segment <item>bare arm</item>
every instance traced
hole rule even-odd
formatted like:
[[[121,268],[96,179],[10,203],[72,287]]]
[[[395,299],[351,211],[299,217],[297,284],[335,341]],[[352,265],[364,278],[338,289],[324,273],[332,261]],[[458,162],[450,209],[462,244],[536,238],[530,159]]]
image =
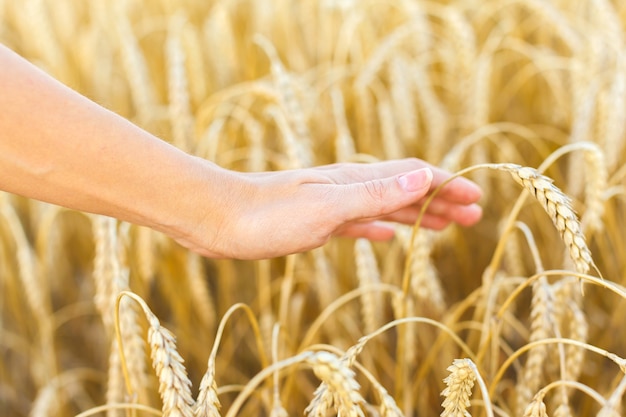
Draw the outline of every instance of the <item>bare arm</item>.
[[[221,186],[234,176],[203,160],[193,157],[158,139],[121,117],[107,110],[56,81],[5,47],[0,45],[0,182],[0,189],[79,210],[103,214],[151,227],[171,227],[177,222],[174,213],[185,213],[192,206],[202,203],[210,211],[213,199],[198,200],[206,191],[206,183],[211,182],[211,194],[215,199],[215,207],[220,199]]]
[[[208,257],[267,258],[310,249],[322,245],[333,235],[361,236],[379,240],[391,238],[392,231],[374,220],[380,219],[410,223],[415,221],[423,196],[450,175],[416,159],[390,161],[373,164],[338,164],[310,169],[250,175],[229,171],[179,150],[84,97],[53,79],[7,48],[0,46],[0,189],[74,209],[111,216],[161,231],[191,249]],[[448,184],[434,201],[423,225],[440,229],[453,220],[467,226],[480,219],[481,209],[474,204],[481,196],[477,185],[463,179],[457,179]]]

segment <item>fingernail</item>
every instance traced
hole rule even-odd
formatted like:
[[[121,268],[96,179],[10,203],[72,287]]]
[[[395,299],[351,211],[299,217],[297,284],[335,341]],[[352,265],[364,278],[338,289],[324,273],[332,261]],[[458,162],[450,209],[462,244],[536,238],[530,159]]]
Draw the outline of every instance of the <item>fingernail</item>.
[[[431,170],[427,168],[424,168],[404,174],[398,177],[398,181],[400,185],[405,191],[409,192],[413,192],[418,191],[426,187],[429,187],[431,182],[433,178],[433,174]]]

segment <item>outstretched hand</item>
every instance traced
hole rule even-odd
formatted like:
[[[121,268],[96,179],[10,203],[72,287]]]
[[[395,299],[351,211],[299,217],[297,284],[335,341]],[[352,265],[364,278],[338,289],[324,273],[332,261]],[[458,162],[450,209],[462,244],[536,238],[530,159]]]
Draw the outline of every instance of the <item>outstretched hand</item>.
[[[205,256],[219,258],[257,259],[275,257],[311,249],[323,245],[333,236],[363,237],[373,240],[386,240],[393,237],[394,229],[388,222],[412,224],[418,219],[422,204],[431,191],[451,175],[418,159],[405,159],[368,164],[342,163],[307,169],[248,174],[230,173],[229,193],[224,200],[224,215],[218,217],[209,212],[200,220],[178,230],[169,232],[179,243]],[[440,230],[452,222],[469,227],[480,219],[482,211],[476,203],[482,194],[477,184],[463,178],[456,178],[444,186],[429,204],[421,222],[421,226]]]

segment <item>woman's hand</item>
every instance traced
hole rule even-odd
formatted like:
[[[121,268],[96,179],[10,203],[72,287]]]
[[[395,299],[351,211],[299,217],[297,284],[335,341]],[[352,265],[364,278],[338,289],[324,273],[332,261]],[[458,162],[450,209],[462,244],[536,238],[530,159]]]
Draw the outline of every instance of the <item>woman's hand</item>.
[[[333,236],[363,237],[373,240],[386,240],[393,237],[394,229],[388,222],[412,224],[418,219],[422,204],[432,190],[451,175],[418,159],[405,159],[368,164],[336,164],[307,169],[250,174],[228,173],[228,195],[222,197],[224,214],[206,213],[196,222],[186,223],[173,231],[164,230],[186,247],[208,257],[249,259],[270,258],[307,250],[323,245]],[[482,210],[475,204],[481,196],[480,188],[468,179],[456,178],[443,187],[429,205],[421,223],[426,228],[441,229],[453,221],[466,227],[480,220]]]

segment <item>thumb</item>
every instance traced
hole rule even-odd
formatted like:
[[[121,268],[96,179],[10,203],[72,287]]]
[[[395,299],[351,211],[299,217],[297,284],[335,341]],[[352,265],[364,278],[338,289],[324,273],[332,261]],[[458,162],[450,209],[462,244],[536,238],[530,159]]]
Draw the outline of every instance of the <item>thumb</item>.
[[[429,190],[433,177],[433,172],[428,168],[420,169],[386,178],[370,180],[350,185],[350,192],[342,198],[347,220],[356,220],[383,216],[391,213],[413,204],[426,195]]]

